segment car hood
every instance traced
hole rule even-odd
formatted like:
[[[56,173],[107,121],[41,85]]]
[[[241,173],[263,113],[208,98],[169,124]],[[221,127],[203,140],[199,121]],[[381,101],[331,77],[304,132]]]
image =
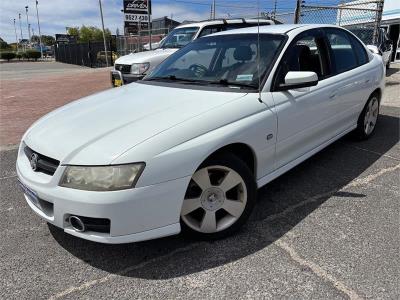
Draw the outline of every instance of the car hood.
[[[132,53],[128,55],[123,56],[119,58],[114,62],[117,64],[125,64],[129,65],[135,63],[140,63],[151,62],[156,59],[157,60],[164,58],[164,59],[172,54],[178,50],[179,49],[174,49],[168,48],[164,49],[160,48],[155,50],[136,53]]]
[[[27,132],[23,138],[24,142],[35,151],[42,154],[61,161],[62,164],[100,165],[109,164],[127,150],[175,126],[214,109],[236,99],[243,97],[246,93],[197,90],[182,88],[159,86],[141,83],[135,83],[125,86],[104,91],[71,103],[52,112],[37,121]]]

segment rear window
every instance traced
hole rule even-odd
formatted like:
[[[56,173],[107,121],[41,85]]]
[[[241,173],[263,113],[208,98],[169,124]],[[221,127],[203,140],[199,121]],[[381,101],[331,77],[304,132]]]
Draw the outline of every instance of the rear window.
[[[350,38],[357,56],[358,60],[358,65],[362,65],[367,63],[369,62],[369,58],[364,46],[359,42],[360,41],[350,34],[349,33],[349,38]]]
[[[333,54],[334,62],[336,69],[336,73],[341,73],[355,68],[358,66],[358,62],[355,49],[354,50],[348,35],[345,31],[336,29],[328,29],[326,34]]]

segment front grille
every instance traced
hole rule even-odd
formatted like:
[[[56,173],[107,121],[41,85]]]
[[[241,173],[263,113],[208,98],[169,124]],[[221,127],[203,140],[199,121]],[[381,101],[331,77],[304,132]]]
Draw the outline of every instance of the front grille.
[[[32,157],[33,157],[35,153],[37,157],[36,167],[34,171],[39,172],[41,172],[52,176],[55,172],[60,163],[59,161],[46,156],[36,152],[27,146],[25,146],[24,150],[25,154],[30,162],[32,161]]]
[[[115,69],[119,71],[124,74],[130,74],[131,72],[131,65],[116,64],[115,67]]]

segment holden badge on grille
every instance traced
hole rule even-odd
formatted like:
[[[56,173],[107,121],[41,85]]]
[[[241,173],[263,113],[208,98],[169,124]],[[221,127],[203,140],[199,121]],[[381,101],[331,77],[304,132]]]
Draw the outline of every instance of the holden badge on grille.
[[[30,158],[30,165],[33,171],[36,171],[37,169],[38,158],[39,158],[37,154],[35,153],[33,153]]]

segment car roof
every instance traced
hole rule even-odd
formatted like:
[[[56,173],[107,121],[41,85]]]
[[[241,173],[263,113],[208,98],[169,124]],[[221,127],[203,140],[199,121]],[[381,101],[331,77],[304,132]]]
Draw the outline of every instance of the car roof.
[[[330,27],[340,28],[341,27],[329,24],[279,24],[281,25],[265,26],[259,26],[259,30],[257,26],[230,30],[211,34],[214,35],[240,34],[256,33],[261,32],[259,33],[282,34],[292,34],[290,33],[296,34],[302,31],[315,28]]]
[[[203,21],[184,24],[177,26],[176,28],[198,27],[203,27],[211,25],[235,24],[243,24],[247,23],[250,24],[257,24],[259,20],[255,19],[219,19],[215,20],[209,20]],[[274,21],[270,20],[260,19],[260,23],[263,25],[275,25]]]

